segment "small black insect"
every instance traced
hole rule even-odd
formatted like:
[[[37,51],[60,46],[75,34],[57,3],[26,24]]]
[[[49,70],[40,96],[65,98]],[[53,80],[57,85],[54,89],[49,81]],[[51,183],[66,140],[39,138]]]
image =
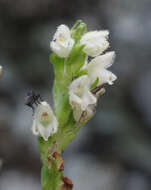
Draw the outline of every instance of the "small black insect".
[[[26,105],[32,108],[32,109],[34,113],[35,108],[34,105],[36,105],[36,106],[41,103],[42,99],[40,95],[41,94],[37,94],[33,91],[31,90],[27,92],[27,95],[25,99],[25,105]]]

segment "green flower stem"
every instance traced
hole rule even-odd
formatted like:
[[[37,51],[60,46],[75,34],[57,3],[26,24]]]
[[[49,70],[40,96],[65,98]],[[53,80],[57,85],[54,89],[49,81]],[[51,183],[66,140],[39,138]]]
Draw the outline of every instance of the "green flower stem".
[[[42,163],[43,165],[41,173],[41,178],[42,190],[61,190],[63,182],[62,178],[63,174],[63,164],[61,169],[60,164],[54,156],[55,153],[58,153],[60,155],[67,145],[76,137],[77,133],[84,124],[77,124],[73,117],[73,112],[71,107],[69,104],[69,97],[68,90],[69,86],[73,79],[87,73],[79,71],[84,64],[86,56],[82,50],[84,46],[80,45],[80,41],[81,37],[86,31],[86,25],[82,21],[78,21],[71,30],[71,35],[73,39],[74,37],[75,42],[74,46],[68,58],[61,58],[57,56],[54,52],[50,57],[50,62],[53,64],[55,77],[53,88],[53,95],[54,107],[57,119],[59,123],[59,128],[57,133],[51,137],[49,137],[48,141],[44,141],[44,139],[38,136],[38,141],[41,157]],[[61,161],[61,156],[59,158]]]
[[[61,154],[67,145],[76,137],[77,133],[83,125],[84,124],[82,124],[77,127],[74,127],[71,131],[71,126],[65,128],[67,129],[63,131],[63,130],[60,129],[57,134],[52,137],[50,137],[48,141],[44,141],[43,138],[39,137],[38,138],[39,147],[41,156],[42,163],[43,165],[41,173],[41,180],[42,190],[61,190],[61,186],[62,182],[63,171],[60,171],[58,165],[59,164],[53,156],[54,153],[57,152]]]
[[[41,180],[42,190],[59,190],[61,183],[62,172],[58,170],[58,164],[56,160],[53,156],[54,152],[58,151],[57,150],[57,146],[56,148],[54,145],[56,138],[57,137],[50,137],[48,141],[44,141],[40,136],[38,139],[40,152],[41,156],[41,158],[43,166],[41,172]],[[52,148],[53,149],[50,148],[54,146],[54,149]]]
[[[74,139],[77,134],[77,133],[83,125],[81,125],[71,130],[66,131],[65,129],[64,134],[62,130],[58,131],[57,135],[53,137],[49,138],[49,140],[48,141],[44,141],[41,137],[38,137],[39,146],[41,157],[41,158],[43,165],[41,173],[41,180],[42,190],[61,190],[61,186],[62,182],[63,171],[60,171],[58,165],[59,164],[53,156],[54,153],[57,152],[61,154],[62,152],[69,143]]]

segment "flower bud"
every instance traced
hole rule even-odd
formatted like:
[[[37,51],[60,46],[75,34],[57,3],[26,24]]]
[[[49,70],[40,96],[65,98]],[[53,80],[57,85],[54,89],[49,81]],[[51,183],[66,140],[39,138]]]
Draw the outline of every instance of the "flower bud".
[[[80,41],[81,44],[85,46],[83,50],[88,56],[95,57],[103,53],[109,46],[109,42],[107,41],[109,33],[109,31],[91,31],[93,32],[89,32],[83,35]]]

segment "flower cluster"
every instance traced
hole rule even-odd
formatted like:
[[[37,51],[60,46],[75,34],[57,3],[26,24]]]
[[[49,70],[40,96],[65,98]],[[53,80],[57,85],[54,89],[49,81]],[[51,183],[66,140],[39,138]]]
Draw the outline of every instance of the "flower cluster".
[[[82,51],[86,54],[86,58],[84,66],[80,69],[86,71],[86,74],[79,77],[72,81],[69,87],[69,102],[73,110],[74,117],[77,122],[83,122],[89,119],[93,115],[96,104],[99,96],[104,93],[105,90],[103,86],[106,82],[111,86],[117,77],[111,72],[107,70],[114,62],[115,54],[113,51],[103,54],[105,50],[109,47],[108,37],[109,35],[109,31],[106,30],[102,31],[96,31],[88,32],[83,35],[79,41],[83,47]],[[73,47],[75,43],[74,39],[72,39],[72,31],[68,27],[64,25],[60,25],[57,30],[54,36],[53,40],[50,44],[51,49],[56,53],[59,57],[68,58]],[[93,57],[88,64],[88,56]],[[99,89],[95,91],[94,88]]]
[[[95,111],[98,99],[105,91],[104,84],[106,83],[112,85],[117,78],[108,68],[113,64],[115,57],[115,52],[111,51],[106,53],[104,53],[109,46],[108,38],[109,34],[108,30],[101,31],[81,32],[85,26],[83,22],[76,30],[74,26],[71,30],[65,25],[60,25],[54,35],[53,39],[50,43],[51,50],[52,50],[57,58],[52,61],[57,69],[55,73],[56,80],[59,80],[54,89],[57,89],[56,93],[53,97],[59,97],[56,104],[59,109],[57,119],[48,103],[44,102],[39,102],[34,111],[34,118],[32,130],[34,134],[43,137],[44,140],[47,141],[49,137],[56,133],[58,129],[58,125],[63,123],[66,117],[68,121],[69,115],[61,112],[68,112],[66,105],[64,108],[65,103],[63,98],[66,97],[61,95],[65,87],[68,90],[63,93],[67,93],[68,100],[67,104],[70,104],[69,109],[73,109],[73,115],[75,122],[82,123],[90,119],[93,115]],[[57,84],[65,84],[62,87],[58,87]],[[66,79],[68,82],[64,83]],[[77,52],[76,47],[78,50]]]

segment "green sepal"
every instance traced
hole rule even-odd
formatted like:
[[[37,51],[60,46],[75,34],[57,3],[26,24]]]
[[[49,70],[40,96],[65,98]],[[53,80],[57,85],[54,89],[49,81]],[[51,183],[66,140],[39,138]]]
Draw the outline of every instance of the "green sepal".
[[[86,70],[80,70],[77,74],[76,78],[77,77],[80,77],[84,75],[87,75],[88,73],[88,71]]]
[[[99,80],[98,76],[96,79],[92,84],[90,88],[92,90],[97,87]]]
[[[78,42],[77,42],[72,49],[72,50],[67,60],[66,61],[66,62],[68,66],[67,71],[71,78],[72,80],[74,76],[75,77],[82,67],[84,65],[86,57],[85,53],[83,51],[84,45],[82,45]]]
[[[80,20],[78,20],[74,25],[71,30],[71,36],[76,42],[80,40],[83,35],[87,32],[87,27],[85,23]]]

